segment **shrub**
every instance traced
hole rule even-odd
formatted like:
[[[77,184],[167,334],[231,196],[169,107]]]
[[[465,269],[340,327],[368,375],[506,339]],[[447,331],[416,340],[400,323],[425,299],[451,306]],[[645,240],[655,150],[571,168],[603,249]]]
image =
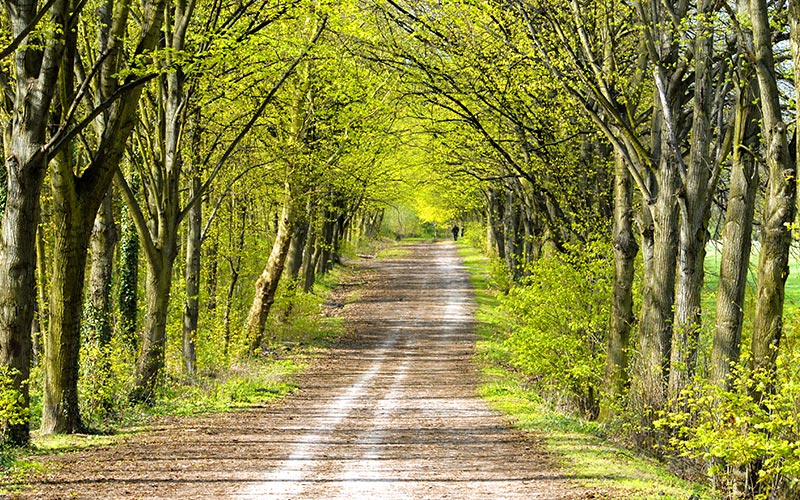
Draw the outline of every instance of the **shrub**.
[[[800,367],[800,352],[783,352],[778,359],[777,376],[749,371],[746,359],[735,369],[731,389],[724,389],[707,384],[700,384],[685,392],[685,410],[668,414],[655,424],[669,430],[672,436],[669,444],[673,451],[682,456],[703,461],[716,487],[726,498],[787,499],[800,497]],[[752,388],[763,390],[768,387],[774,387],[759,400],[753,399]]]
[[[18,372],[7,367],[0,367],[0,421],[15,425],[25,423],[29,417],[29,411],[24,404],[23,395],[14,386],[13,380],[14,376]]]
[[[513,364],[524,373],[550,398],[563,402],[587,416],[597,417],[598,389],[603,374],[605,338],[610,306],[612,266],[610,258],[611,253],[606,244],[594,243],[565,254],[540,259],[526,270],[527,275],[521,284],[511,288],[508,294],[501,299],[501,310],[507,314],[509,334],[505,344],[513,351]]]
[[[128,396],[133,383],[133,371],[130,367],[135,366],[134,355],[121,337],[117,336],[107,345],[102,347],[93,342],[85,342],[81,348],[81,367],[79,383],[79,391],[81,410],[81,414],[85,424],[91,429],[105,431],[110,423],[122,409],[128,405]]]

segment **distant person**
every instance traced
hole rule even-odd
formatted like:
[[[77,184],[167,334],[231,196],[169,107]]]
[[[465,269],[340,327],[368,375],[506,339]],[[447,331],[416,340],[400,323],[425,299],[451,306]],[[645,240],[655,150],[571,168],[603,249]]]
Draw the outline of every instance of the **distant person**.
[[[458,226],[456,225],[453,226],[452,231],[454,241],[457,241],[460,230]]]

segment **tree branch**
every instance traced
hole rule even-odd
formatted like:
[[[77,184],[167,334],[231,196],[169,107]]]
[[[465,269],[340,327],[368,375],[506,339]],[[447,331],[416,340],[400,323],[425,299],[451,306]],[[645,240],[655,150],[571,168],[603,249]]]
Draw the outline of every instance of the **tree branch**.
[[[139,86],[143,85],[159,75],[153,73],[127,83],[117,89],[114,93],[101,103],[80,122],[68,130],[67,129],[68,122],[64,122],[58,130],[43,148],[47,154],[48,160],[52,158],[57,151],[65,144],[70,141],[85,128],[98,116],[110,107],[116,101],[130,91]]]
[[[21,31],[13,41],[0,52],[0,61],[10,55],[19,47],[22,42],[30,33],[53,5],[56,0],[49,0],[40,10],[27,26]]]
[[[319,39],[326,28],[328,19],[326,15],[323,19],[317,31],[309,43],[300,55],[293,61],[263,100],[246,125],[240,131],[220,158],[209,176],[192,199],[188,201],[184,208],[179,214],[177,220],[180,222],[188,213],[194,204],[198,202],[201,196],[209,187],[242,139],[247,135],[268,105],[273,99],[286,80],[292,75],[299,64],[305,57]]]

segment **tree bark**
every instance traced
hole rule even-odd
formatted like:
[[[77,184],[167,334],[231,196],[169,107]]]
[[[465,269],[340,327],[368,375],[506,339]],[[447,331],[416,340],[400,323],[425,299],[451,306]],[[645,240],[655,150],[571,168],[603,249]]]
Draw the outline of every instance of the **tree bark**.
[[[137,366],[135,385],[129,396],[132,401],[142,402],[150,404],[154,402],[158,385],[164,369],[166,340],[166,327],[172,276],[172,267],[176,254],[164,253],[161,259],[155,261],[147,260],[146,295],[147,300],[141,353]]]
[[[92,224],[87,224],[87,210],[97,214],[97,207],[87,208],[77,199],[73,164],[71,158],[75,155],[66,151],[58,154],[52,176],[53,192],[53,212],[54,230],[53,267],[50,299],[51,321],[46,343],[45,384],[41,430],[43,434],[84,432],[78,405],[78,381],[81,321],[83,302],[85,270]]]
[[[118,240],[116,227],[113,216],[113,190],[110,188],[97,214],[91,236],[91,267],[89,281],[88,301],[85,309],[87,329],[90,333],[90,339],[98,347],[100,354],[99,367],[101,379],[105,382],[111,374],[111,363],[110,354],[108,350],[112,339],[112,323],[111,319],[112,309],[111,299],[112,277],[114,258],[114,249]],[[104,405],[110,408],[111,402],[108,394],[104,398]]]
[[[238,226],[239,230],[236,239],[231,241],[232,249],[231,255],[227,257],[230,273],[229,281],[226,296],[223,320],[224,336],[224,353],[227,357],[231,340],[231,314],[233,306],[233,298],[240,276],[242,261],[242,256],[247,228],[248,206],[247,202],[239,203],[236,207],[232,201],[231,204],[230,223],[229,227],[235,227],[234,216],[234,208],[238,208],[240,219]]]
[[[323,213],[322,228],[320,236],[317,240],[317,247],[315,251],[315,261],[317,264],[317,275],[325,275],[330,269],[335,226],[335,219],[331,209],[325,209]]]
[[[654,102],[651,130],[651,155],[655,172],[645,180],[651,197],[648,217],[652,223],[652,243],[643,240],[642,249],[645,260],[643,280],[643,299],[640,322],[640,335],[631,388],[631,406],[640,415],[641,431],[637,438],[643,446],[653,446],[658,440],[652,425],[659,412],[666,408],[673,345],[672,343],[679,230],[678,207],[686,188],[681,182],[679,172],[684,170],[683,154],[680,148],[685,121],[681,108],[681,99],[685,92],[682,75],[685,70],[680,55],[680,28],[672,21],[685,19],[689,3],[681,1],[663,3],[640,4],[639,11],[650,49],[650,56],[653,62]]]
[[[520,220],[519,213],[519,208],[516,194],[512,188],[507,187],[505,194],[505,212],[503,215],[503,231],[505,238],[504,245],[505,247],[504,252],[508,269],[515,281],[521,276],[521,250],[518,245],[519,227]]]
[[[678,236],[678,215],[676,193],[677,158],[675,152],[668,143],[667,122],[663,110],[656,109],[654,119],[659,133],[653,139],[662,141],[655,150],[658,155],[658,169],[655,175],[655,184],[650,187],[655,196],[653,204],[645,209],[652,221],[652,240],[647,241],[651,234],[643,234],[642,250],[645,261],[643,280],[643,299],[640,320],[640,333],[631,389],[631,403],[641,417],[642,433],[638,438],[644,446],[652,445],[654,437],[652,426],[658,412],[665,408],[670,363]]]
[[[628,372],[629,357],[628,353],[631,331],[635,321],[633,309],[633,292],[634,264],[638,248],[633,232],[632,186],[628,170],[621,155],[617,154],[615,160],[613,241],[615,267],[611,317],[606,350],[605,395],[601,407],[600,419],[606,421],[614,416],[614,405],[619,397],[625,394],[629,385]]]
[[[672,329],[677,241],[676,221],[677,217],[674,196],[674,181],[672,167],[667,167],[662,170],[659,195],[653,210],[653,252],[651,273],[644,276],[644,293],[640,323],[640,337],[638,351],[639,359],[635,366],[635,375],[632,388],[637,405],[641,405],[646,426],[655,418],[655,413],[664,408],[666,401],[666,384],[668,379]]]
[[[135,386],[129,395],[131,400],[152,403],[164,368],[164,355],[166,348],[166,325],[174,262],[178,253],[178,228],[183,215],[180,205],[179,185],[183,166],[181,143],[184,121],[184,90],[185,76],[179,64],[175,70],[164,75],[161,83],[163,110],[153,122],[148,124],[152,130],[147,132],[163,134],[163,147],[156,152],[143,152],[143,157],[150,159],[146,166],[152,179],[145,193],[148,205],[154,208],[154,219],[146,223],[134,197],[128,192],[126,196],[129,207],[136,213],[137,229],[143,243],[148,264],[147,288],[148,294],[142,348],[137,366]],[[166,42],[172,51],[179,53],[185,49],[185,37],[195,4],[192,0],[169,4],[165,10],[164,30],[166,34]],[[188,333],[184,332],[183,349],[185,367],[190,377],[194,369],[194,331]],[[199,180],[190,192],[196,194],[194,188],[200,189]],[[194,198],[194,207],[199,206],[201,200]],[[197,299],[196,293],[187,300]],[[191,248],[192,253],[197,253],[197,249]]]
[[[123,205],[121,220],[121,224],[118,303],[119,313],[119,331],[126,345],[133,353],[139,349],[139,335],[137,331],[140,246],[139,237],[134,223],[127,207]]]
[[[91,268],[89,282],[88,304],[96,320],[90,324],[94,333],[95,340],[100,348],[106,348],[111,340],[112,335],[111,320],[111,292],[114,249],[118,240],[116,227],[113,216],[112,191],[110,188],[102,203],[95,220],[91,235]]]
[[[309,231],[309,225],[307,219],[297,222],[297,226],[293,234],[285,266],[290,280],[296,282],[303,264],[303,256]]]
[[[759,85],[762,120],[762,133],[768,177],[762,220],[760,240],[761,244],[758,271],[758,279],[752,348],[752,366],[755,371],[763,372],[772,380],[783,328],[783,310],[785,295],[785,282],[789,272],[788,259],[791,240],[790,226],[795,219],[796,177],[795,161],[789,155],[788,130],[782,116],[773,52],[772,37],[766,0],[750,0],[750,16],[752,24],[756,73]],[[753,392],[756,399],[761,397],[761,390],[754,388]]]
[[[185,374],[192,379],[196,373],[196,350],[195,345],[199,314],[200,268],[201,240],[202,204],[198,202],[193,205],[188,214],[188,223],[186,241],[185,293],[183,317],[183,336],[182,349]],[[193,176],[189,198],[198,195],[201,185],[200,177]]]
[[[279,222],[279,226],[270,256],[264,270],[255,285],[255,297],[248,316],[247,326],[248,350],[251,356],[256,355],[263,341],[265,323],[273,303],[291,241],[295,223],[295,210],[294,205],[296,201],[292,199],[291,190],[287,181],[286,188],[286,198]]]
[[[679,198],[681,212],[677,293],[675,305],[675,326],[673,333],[670,368],[669,399],[678,401],[694,375],[696,368],[702,319],[701,304],[704,276],[705,249],[708,238],[708,224],[710,205],[716,185],[716,160],[710,156],[710,147],[714,128],[711,121],[712,105],[714,98],[712,92],[714,22],[712,17],[716,3],[709,0],[698,0],[697,7],[698,11],[697,30],[694,42],[695,71],[693,101],[693,120],[690,137],[690,157],[682,193],[684,198]],[[719,83],[720,92],[725,90],[725,83]],[[720,130],[718,141],[724,141]],[[728,73],[720,71],[723,76]]]
[[[744,302],[751,251],[754,210],[759,181],[758,170],[753,152],[758,148],[759,117],[757,111],[756,83],[752,74],[752,67],[746,63],[741,63],[736,99],[732,159],[729,191],[722,235],[722,251],[716,303],[716,320],[713,338],[709,380],[718,387],[729,388],[731,368],[740,358]],[[739,2],[739,8],[746,11],[746,2]],[[744,55],[739,59],[744,60]]]
[[[32,349],[30,328],[34,312],[36,253],[35,237],[39,207],[40,173],[45,172],[45,161],[40,151],[31,151],[33,143],[20,132],[9,149],[11,154],[5,161],[8,175],[8,198],[3,216],[2,235],[0,242],[0,364],[11,371],[13,388],[21,394],[24,408],[29,407],[29,380]],[[29,424],[27,420],[23,423],[3,423],[2,436],[4,441],[18,445],[26,445],[29,441]]]
[[[49,330],[49,286],[48,263],[46,255],[46,248],[42,225],[37,228],[36,241],[37,283],[37,296],[36,311],[39,327],[39,336],[33,338],[34,363],[39,363],[44,352],[44,334]]]
[[[206,311],[211,312],[216,311],[217,301],[218,273],[218,244],[219,235],[218,231],[212,231],[209,242],[204,246],[205,250],[205,257],[204,262],[207,262],[206,281],[205,285],[206,291],[206,302],[205,307]]]
[[[61,208],[53,213],[57,232],[61,232],[61,241],[54,246],[54,267],[65,267],[64,272],[53,272],[51,299],[51,311],[52,315],[48,346],[56,351],[47,353],[48,362],[52,361],[54,366],[45,369],[47,387],[43,404],[42,432],[76,432],[81,430],[77,404],[77,379],[80,338],[80,315],[73,310],[80,311],[84,287],[83,279],[90,232],[95,217],[123,157],[127,140],[136,122],[136,113],[142,89],[140,85],[134,87],[117,100],[97,124],[100,139],[89,166],[79,172],[69,167],[67,161],[56,162],[62,166],[54,175],[54,197],[58,198]],[[127,26],[130,7],[129,1],[108,3],[108,8],[114,12],[113,23],[108,32],[100,32],[98,47],[108,43],[115,53],[105,59],[99,72],[100,80],[98,98],[109,97],[112,90],[119,88],[116,75],[121,59],[121,38]],[[162,23],[165,0],[148,0],[142,7],[142,31],[136,47],[136,55],[143,56],[156,46]],[[73,78],[66,78],[62,84],[62,90],[67,94],[74,83]],[[128,76],[129,81],[136,77]]]
[[[303,255],[303,260],[301,273],[303,290],[304,293],[308,293],[312,290],[315,281],[317,244],[319,229],[317,225],[313,223],[313,216],[310,216],[309,231]]]
[[[16,82],[11,117],[4,134],[5,173],[4,192],[6,197],[0,222],[0,330],[0,366],[11,371],[14,389],[20,393],[23,409],[29,408],[29,380],[31,356],[31,324],[34,312],[36,255],[36,230],[39,219],[39,197],[47,166],[46,129],[64,47],[63,38],[67,1],[58,0],[50,8],[50,28],[40,39],[35,35],[28,35],[14,53],[13,71]],[[25,32],[37,15],[38,2],[7,1],[6,10],[12,36],[16,38]],[[3,441],[19,445],[29,443],[29,421],[21,423],[0,422]]]
[[[492,234],[491,240],[495,241],[494,253],[498,259],[505,260],[506,256],[505,249],[505,236],[503,232],[502,219],[502,215],[504,212],[503,200],[499,198],[496,188],[490,187],[489,190],[489,214],[488,212],[490,230]]]
[[[332,270],[334,265],[337,265],[341,263],[341,246],[348,223],[348,219],[344,214],[340,213],[336,218],[334,223],[332,243],[331,244],[331,252],[329,270]]]

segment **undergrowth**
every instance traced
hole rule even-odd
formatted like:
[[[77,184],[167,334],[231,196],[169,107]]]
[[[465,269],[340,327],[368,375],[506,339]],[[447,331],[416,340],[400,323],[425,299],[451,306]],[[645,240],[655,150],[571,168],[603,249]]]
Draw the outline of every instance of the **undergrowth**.
[[[550,401],[546,401],[531,382],[516,365],[506,331],[508,320],[502,315],[495,285],[504,283],[492,276],[493,264],[479,252],[464,242],[458,247],[476,294],[479,341],[476,345],[476,360],[484,376],[478,392],[492,408],[508,416],[516,427],[542,436],[548,450],[556,455],[563,471],[572,481],[601,495],[608,494],[611,498],[677,500],[710,498],[705,486],[680,479],[668,471],[664,464],[618,445],[608,437],[602,425],[561,411]]]
[[[105,353],[87,346],[84,350],[80,386],[82,414],[88,433],[76,435],[41,435],[34,430],[31,445],[25,448],[0,448],[0,498],[25,484],[26,478],[44,472],[42,463],[36,460],[36,456],[88,448],[111,446],[127,435],[145,431],[157,418],[228,412],[266,404],[297,391],[296,379],[298,375],[327,350],[343,331],[341,319],[325,314],[324,307],[334,288],[346,279],[347,269],[337,268],[332,272],[319,278],[313,293],[305,294],[283,291],[279,293],[266,328],[270,338],[259,357],[251,358],[240,355],[243,350],[236,337],[231,337],[230,347],[221,348],[219,332],[213,324],[198,334],[198,371],[196,377],[188,378],[182,373],[180,353],[180,328],[173,324],[168,330],[167,370],[154,402],[150,404],[131,404],[126,396],[133,380],[134,354],[121,342],[112,342]],[[31,415],[33,429],[38,427],[41,410],[41,370],[33,369]],[[0,400],[13,398],[17,395],[0,391]],[[102,362],[108,363],[107,376],[101,376]],[[0,375],[0,390],[4,380]],[[109,361],[93,361],[102,358]]]

